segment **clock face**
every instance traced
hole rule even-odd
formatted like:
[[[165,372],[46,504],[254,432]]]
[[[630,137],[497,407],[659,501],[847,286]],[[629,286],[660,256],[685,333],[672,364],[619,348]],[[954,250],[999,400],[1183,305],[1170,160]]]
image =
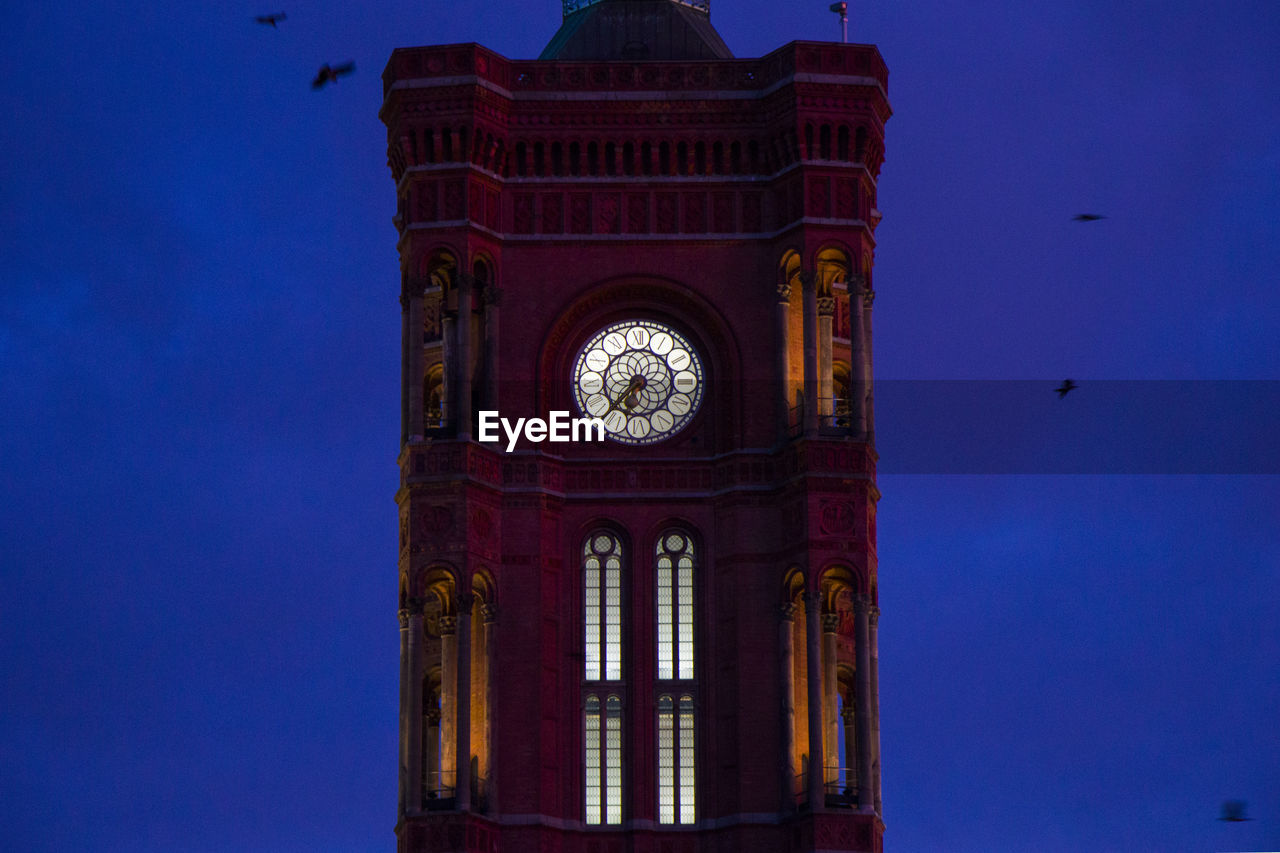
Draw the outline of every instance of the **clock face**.
[[[627,444],[647,444],[662,440],[681,430],[696,413],[703,394],[704,378],[702,365],[696,350],[680,333],[660,323],[646,320],[632,320],[613,324],[601,330],[586,343],[578,354],[573,371],[574,394],[579,410],[589,416],[601,418],[610,437]]]

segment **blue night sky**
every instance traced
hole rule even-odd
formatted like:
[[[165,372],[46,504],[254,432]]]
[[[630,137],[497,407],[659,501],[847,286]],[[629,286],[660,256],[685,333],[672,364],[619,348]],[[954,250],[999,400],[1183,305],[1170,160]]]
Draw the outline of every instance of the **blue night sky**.
[[[252,22],[270,6],[237,2],[8,4],[0,14],[0,452],[0,847],[17,851],[389,851],[394,845],[398,661],[395,510],[400,315],[393,191],[379,119],[380,73],[394,46],[476,41],[513,58],[534,58],[559,24],[558,3],[291,3],[278,32]],[[895,444],[888,390],[880,403],[881,692],[887,851],[1199,851],[1280,850],[1280,463],[1280,413],[1273,385],[1224,382],[1280,379],[1280,5],[1263,2],[935,2],[852,4],[851,40],[878,43],[891,71],[887,157],[880,181],[875,346],[877,376],[895,380],[1037,380],[1047,412],[1070,412],[1087,440],[1037,447],[1013,466],[894,465],[932,439]],[[712,20],[738,57],[759,56],[791,40],[839,37],[827,2],[716,1]],[[1181,401],[1128,418],[1089,417],[1105,381],[1191,380]],[[1107,462],[1064,476],[1035,458],[1079,457],[1108,444],[1109,436],[1158,446],[1169,470]],[[1143,428],[1181,422],[1226,386],[1263,395],[1212,428],[1141,438]],[[1226,446],[1246,432],[1270,461],[1177,465],[1184,449]],[[308,87],[320,63],[352,60],[357,73],[318,93]],[[1253,823],[1217,822],[1223,799],[1247,799]],[[1082,387],[1060,403],[1050,390],[1067,375]],[[984,407],[973,437],[1008,413]],[[1071,222],[1080,211],[1107,214],[1100,223]],[[948,456],[940,436],[923,458]]]

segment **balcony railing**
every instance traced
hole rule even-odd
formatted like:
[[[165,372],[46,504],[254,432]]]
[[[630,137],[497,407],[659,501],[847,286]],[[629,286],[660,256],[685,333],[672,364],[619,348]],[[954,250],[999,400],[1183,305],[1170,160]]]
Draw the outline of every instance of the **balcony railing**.
[[[828,808],[837,808],[856,809],[858,805],[858,790],[856,782],[856,769],[836,766],[825,766],[823,789],[824,806]],[[796,801],[798,805],[805,806],[809,804],[807,772],[796,775],[795,780]]]
[[[423,773],[422,811],[448,811],[457,809],[456,772],[451,770]],[[488,780],[483,777],[472,775],[470,782],[470,811],[485,814],[488,810]]]
[[[456,803],[455,771],[424,772],[422,791],[423,800],[422,805],[423,810],[431,811],[436,810],[452,810]]]
[[[819,400],[818,430],[820,435],[855,435],[851,399],[846,397],[834,397]],[[788,435],[794,439],[804,434],[805,425],[803,401],[790,409],[788,417]]]

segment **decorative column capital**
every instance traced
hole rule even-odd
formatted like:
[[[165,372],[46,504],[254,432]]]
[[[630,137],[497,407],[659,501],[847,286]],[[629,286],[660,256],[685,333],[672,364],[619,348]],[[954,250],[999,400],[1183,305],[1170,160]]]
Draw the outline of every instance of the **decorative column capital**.
[[[875,291],[868,289],[863,291],[863,302],[866,309],[871,309],[875,296]]]
[[[868,613],[871,605],[869,596],[859,594],[854,597],[854,611],[859,615],[864,615]]]
[[[492,284],[486,284],[481,291],[482,302],[487,306],[497,307],[502,299],[503,291],[499,288]]]
[[[443,615],[438,618],[438,628],[441,636],[449,636],[456,634],[457,620],[455,616],[449,616]]]
[[[795,275],[800,281],[803,290],[807,292],[815,289],[818,283],[816,274],[811,271],[801,271]]]
[[[786,602],[780,606],[780,612],[781,620],[785,622],[793,622],[798,608],[794,602]]]
[[[803,596],[807,610],[818,613],[822,602],[822,593],[819,591],[806,591]]]
[[[861,294],[865,291],[866,285],[866,277],[861,274],[853,274],[847,277],[846,288],[850,294]]]
[[[398,619],[400,630],[407,630],[409,626],[410,612],[407,608],[398,609]]]
[[[878,626],[878,620],[880,613],[880,607],[872,605],[869,609],[869,613],[870,627],[874,629]]]
[[[823,296],[817,298],[817,308],[819,316],[833,316],[835,308],[835,298],[830,296]]]
[[[483,603],[480,608],[481,616],[484,624],[488,625],[497,621],[499,611],[496,605],[489,603]]]
[[[458,594],[455,599],[457,612],[460,616],[464,614],[469,615],[475,602],[476,597],[474,592],[463,592]]]
[[[790,283],[779,283],[776,287],[776,292],[779,304],[788,304],[791,298],[792,288]]]
[[[822,629],[823,633],[833,634],[837,632],[840,620],[838,613],[828,612],[822,614],[821,619]]]

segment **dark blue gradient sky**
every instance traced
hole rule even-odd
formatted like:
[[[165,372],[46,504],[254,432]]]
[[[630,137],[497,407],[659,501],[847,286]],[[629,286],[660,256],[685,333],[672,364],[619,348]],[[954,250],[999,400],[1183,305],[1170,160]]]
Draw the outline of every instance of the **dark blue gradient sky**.
[[[511,57],[534,57],[560,23],[557,3],[376,3],[292,5],[278,32],[250,20],[271,8],[241,3],[5,4],[0,14],[0,472],[0,847],[17,851],[386,851],[394,848],[397,655],[394,505],[400,323],[393,191],[378,114],[381,70],[394,46],[476,40]],[[1235,468],[1102,466],[985,468],[982,418],[1005,425],[1010,412],[993,405],[950,453],[971,463],[880,478],[881,664],[886,845],[893,852],[1280,850],[1280,487],[1274,447],[1256,469],[1239,463],[1242,440],[1280,443],[1273,383],[1237,415],[1203,417],[1225,381],[1280,379],[1280,5],[1269,2],[935,2],[854,4],[851,39],[878,43],[891,69],[887,159],[880,182],[875,347],[877,376],[896,380],[1043,380],[1047,412],[1069,411],[1094,446],[1151,430],[1155,459],[1179,459],[1184,446],[1233,448]],[[838,35],[828,3],[715,2],[712,19],[737,56],[758,56],[788,41]],[[1191,380],[1203,391],[1114,420],[1087,418],[1097,380]],[[948,459],[948,427],[914,422],[915,449],[883,460]],[[354,59],[358,72],[322,93],[308,89],[318,64]],[[1251,824],[1215,821],[1225,798],[1248,799]],[[1082,386],[1061,404],[1050,389],[1068,375]],[[911,418],[885,401],[880,424]],[[1087,210],[1110,218],[1083,226],[1070,217]],[[1026,400],[1028,423],[1053,418]]]

